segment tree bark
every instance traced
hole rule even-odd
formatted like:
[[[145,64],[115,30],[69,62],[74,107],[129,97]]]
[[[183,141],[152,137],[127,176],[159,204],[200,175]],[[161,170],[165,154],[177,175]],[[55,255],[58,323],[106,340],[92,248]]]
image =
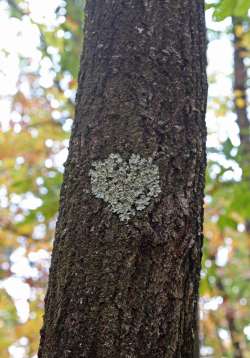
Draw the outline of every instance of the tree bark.
[[[177,0],[173,1],[147,0],[88,0],[86,6],[85,42],[80,68],[75,120],[73,126],[60,201],[60,208],[52,257],[48,289],[45,301],[45,315],[38,358],[121,357],[132,358],[146,357],[151,358],[194,357],[197,340],[197,309],[202,243],[203,195],[206,158],[205,150],[206,138],[205,118],[207,91],[206,70],[206,43],[203,0]],[[153,157],[153,163],[159,168],[161,193],[143,210],[138,212],[127,221],[122,221],[103,200],[95,197],[91,189],[90,172],[94,161],[107,159],[111,153],[118,154],[127,162],[132,154],[148,159]]]

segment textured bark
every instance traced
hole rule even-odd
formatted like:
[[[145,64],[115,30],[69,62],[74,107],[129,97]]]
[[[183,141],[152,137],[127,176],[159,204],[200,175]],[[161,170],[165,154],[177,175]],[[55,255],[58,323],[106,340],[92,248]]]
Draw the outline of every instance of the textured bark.
[[[145,357],[151,358],[194,357],[197,338],[197,309],[202,240],[204,174],[206,161],[205,148],[206,139],[205,116],[207,91],[206,72],[206,44],[203,0],[177,0],[173,1],[147,0],[88,0],[86,8],[85,44],[81,61],[75,118],[61,194],[59,218],[57,224],[48,289],[45,301],[45,315],[38,358],[122,357],[126,358]],[[160,171],[161,194],[150,206],[127,223],[120,222],[103,201],[91,195],[89,172],[93,161],[107,158],[110,153],[118,153],[125,159],[134,153],[146,158],[152,156]]]

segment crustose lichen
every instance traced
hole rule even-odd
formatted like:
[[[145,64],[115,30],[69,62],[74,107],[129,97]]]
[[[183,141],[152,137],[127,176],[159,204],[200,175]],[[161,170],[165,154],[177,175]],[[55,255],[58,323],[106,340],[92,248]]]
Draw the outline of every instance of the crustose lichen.
[[[116,213],[119,217],[121,221],[127,221],[133,216],[135,216],[137,211],[142,211],[149,205],[151,200],[157,197],[161,191],[159,173],[159,168],[153,162],[152,158],[145,159],[133,153],[128,161],[124,160],[119,154],[113,154],[112,152],[106,160],[93,162],[92,168],[89,173],[91,180],[92,193],[93,193],[95,197],[103,200],[108,204],[113,213]]]

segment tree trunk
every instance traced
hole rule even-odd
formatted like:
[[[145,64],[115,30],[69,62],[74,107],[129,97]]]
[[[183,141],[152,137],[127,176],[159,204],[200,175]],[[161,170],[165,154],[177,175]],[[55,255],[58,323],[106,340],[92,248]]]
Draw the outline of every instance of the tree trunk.
[[[245,55],[247,50],[244,46],[243,42],[244,30],[244,19],[237,17],[232,18],[234,41],[234,107],[239,128],[240,142],[241,140],[240,149],[240,163],[242,170],[242,182],[248,183],[247,185],[249,188],[250,170],[250,122],[248,116],[247,105],[248,101],[247,90],[247,78],[248,80],[247,68],[245,64]],[[234,350],[234,358],[241,358],[244,356],[242,348],[241,335],[237,326],[234,307],[229,305],[226,315],[233,348]],[[250,218],[247,216],[245,223],[245,230],[248,235],[250,235]]]
[[[206,72],[206,44],[203,0],[177,0],[173,1],[147,0],[88,0],[86,7],[85,43],[80,69],[75,118],[61,193],[60,208],[52,257],[48,290],[45,301],[45,315],[38,358],[123,357],[129,358],[146,357],[151,358],[194,357],[197,340],[197,309],[202,240],[204,174],[206,161],[205,149],[206,139],[205,116],[207,91]]]
[[[245,55],[247,50],[244,46],[243,42],[244,28],[244,22],[241,18],[233,17],[232,20],[233,24],[234,44],[234,97],[235,111],[237,118],[237,122],[239,127],[241,144],[240,148],[243,158],[242,162],[243,170],[243,174],[249,181],[250,147],[250,122],[248,117],[247,106],[248,99],[247,96],[247,68],[245,64]]]

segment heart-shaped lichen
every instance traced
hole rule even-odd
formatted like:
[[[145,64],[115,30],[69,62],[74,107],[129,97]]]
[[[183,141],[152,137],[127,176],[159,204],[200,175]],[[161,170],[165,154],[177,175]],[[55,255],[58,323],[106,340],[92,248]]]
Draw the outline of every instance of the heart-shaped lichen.
[[[142,211],[149,205],[153,198],[157,197],[161,191],[159,173],[159,168],[153,162],[152,158],[145,159],[133,153],[128,161],[123,160],[119,154],[113,154],[112,152],[106,160],[102,161],[96,161],[92,163],[92,168],[89,173],[91,180],[92,193],[93,193],[95,197],[103,200],[108,204],[113,213],[116,213],[119,217],[121,221],[127,221],[133,216],[135,216],[137,211]]]

